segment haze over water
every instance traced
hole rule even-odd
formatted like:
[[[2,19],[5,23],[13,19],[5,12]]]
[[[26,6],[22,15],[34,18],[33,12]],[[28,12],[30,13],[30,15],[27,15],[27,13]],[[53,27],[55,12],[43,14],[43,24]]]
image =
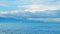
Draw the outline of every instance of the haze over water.
[[[60,34],[60,0],[0,0],[0,34]]]

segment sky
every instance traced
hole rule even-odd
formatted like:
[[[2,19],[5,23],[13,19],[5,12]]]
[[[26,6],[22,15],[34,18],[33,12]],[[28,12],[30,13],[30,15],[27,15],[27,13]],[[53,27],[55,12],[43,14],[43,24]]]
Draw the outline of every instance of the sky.
[[[60,20],[60,14],[59,16],[60,12],[60,0],[0,0],[0,23],[2,21],[3,23],[3,21],[7,20],[11,21],[9,20],[15,21],[13,20],[18,21],[24,21],[24,23],[26,19],[29,23],[29,21],[27,20],[34,21],[39,21],[48,22],[55,21],[59,22]],[[4,19],[5,19],[6,20],[4,20]]]

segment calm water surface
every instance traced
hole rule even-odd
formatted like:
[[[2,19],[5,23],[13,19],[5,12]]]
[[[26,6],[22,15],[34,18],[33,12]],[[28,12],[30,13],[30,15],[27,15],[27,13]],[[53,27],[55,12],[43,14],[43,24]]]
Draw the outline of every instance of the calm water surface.
[[[60,34],[60,23],[0,23],[0,34]]]

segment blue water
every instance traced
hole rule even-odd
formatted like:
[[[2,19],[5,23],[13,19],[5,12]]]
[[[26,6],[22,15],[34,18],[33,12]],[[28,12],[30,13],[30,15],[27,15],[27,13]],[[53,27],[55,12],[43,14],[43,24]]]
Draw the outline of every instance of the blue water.
[[[60,23],[0,23],[0,34],[60,34]]]

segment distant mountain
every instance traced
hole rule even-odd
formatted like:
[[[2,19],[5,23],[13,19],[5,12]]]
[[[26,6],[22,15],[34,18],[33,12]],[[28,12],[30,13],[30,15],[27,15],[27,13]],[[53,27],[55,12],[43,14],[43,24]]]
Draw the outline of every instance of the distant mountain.
[[[32,23],[30,22],[34,23],[41,22],[37,20],[29,20],[26,18],[18,18],[20,19],[12,18],[8,18],[0,17],[0,22],[4,22],[2,23],[7,22],[9,23],[10,22],[16,23],[14,22],[21,22],[28,23]]]
[[[13,18],[10,18],[0,17],[0,22],[12,22],[19,21]]]

